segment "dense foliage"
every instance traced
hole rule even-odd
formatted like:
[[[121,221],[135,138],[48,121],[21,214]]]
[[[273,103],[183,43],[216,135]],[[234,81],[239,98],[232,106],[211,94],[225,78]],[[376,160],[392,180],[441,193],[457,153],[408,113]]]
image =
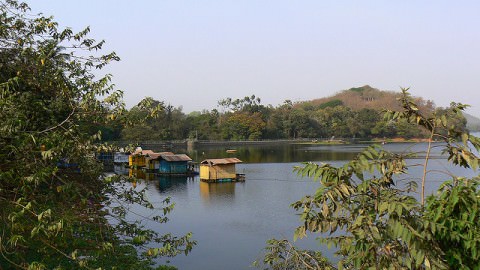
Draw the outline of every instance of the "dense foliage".
[[[264,139],[337,138],[356,139],[411,138],[426,138],[429,134],[417,126],[404,120],[394,121],[382,118],[384,110],[398,107],[391,104],[399,94],[377,90],[366,86],[343,91],[331,98],[293,104],[289,99],[277,107],[261,105],[261,99],[253,95],[238,99],[227,98],[219,101],[217,109],[194,112],[187,115],[183,113],[181,108],[176,108],[159,101],[153,101],[163,106],[164,110],[160,112],[160,117],[144,123],[138,123],[135,119],[147,108],[134,107],[125,114],[125,118],[130,120],[134,125],[124,129],[120,125],[110,130],[109,134],[116,135],[105,139],[132,141],[197,139],[202,140],[255,140]],[[427,114],[445,114],[449,113],[449,108],[435,108],[432,103],[419,98],[415,98],[421,110]],[[464,130],[466,123],[464,115],[451,114],[447,117]]]
[[[143,228],[141,220],[128,215],[127,205],[136,203],[150,208],[155,207],[145,199],[143,190],[133,188],[128,179],[102,176],[102,166],[94,158],[94,153],[107,147],[97,143],[101,137],[100,127],[117,126],[123,110],[122,93],[114,90],[110,82],[110,74],[97,79],[100,70],[110,62],[119,60],[116,54],[96,55],[104,43],[88,38],[89,28],[75,34],[70,28],[59,29],[58,24],[50,17],[29,14],[28,5],[12,0],[0,1],[0,225],[0,269],[58,269],[101,268],[136,269],[151,268],[151,259],[157,256],[173,256],[182,252],[188,253],[193,245],[190,234],[178,238],[169,234],[161,235]],[[159,205],[162,215],[151,219],[159,223],[168,221],[166,216],[174,205],[166,198],[163,205]],[[105,97],[102,101],[96,97]]]
[[[338,168],[329,164],[307,163],[295,169],[299,174],[313,178],[321,184],[314,194],[306,196],[291,206],[299,212],[302,223],[295,232],[295,237],[304,237],[308,234],[317,235],[320,243],[335,247],[338,263],[331,262],[318,251],[299,250],[286,240],[272,240],[268,242],[267,252],[262,263],[268,269],[456,269],[479,269],[480,253],[480,192],[479,188],[480,180],[478,176],[470,179],[445,173],[445,179],[434,179],[438,181],[445,181],[436,193],[424,200],[425,186],[429,172],[428,165],[433,140],[442,141],[445,155],[453,165],[478,170],[480,139],[470,135],[456,125],[445,115],[460,114],[466,105],[453,104],[447,114],[443,113],[425,115],[420,112],[405,89],[400,99],[402,107],[401,111],[386,113],[386,119],[414,123],[423,128],[430,134],[428,146],[425,152],[423,164],[424,171],[422,179],[418,181],[409,175],[409,166],[405,160],[419,153],[393,154],[377,146],[369,147],[355,159]],[[421,183],[419,200],[416,192],[419,182]]]

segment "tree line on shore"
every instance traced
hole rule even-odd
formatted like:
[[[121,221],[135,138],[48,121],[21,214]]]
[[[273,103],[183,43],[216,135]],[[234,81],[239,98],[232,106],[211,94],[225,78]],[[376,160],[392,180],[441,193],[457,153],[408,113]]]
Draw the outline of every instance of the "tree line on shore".
[[[249,140],[272,139],[327,138],[356,138],[361,139],[384,138],[424,138],[429,135],[417,126],[406,121],[394,122],[383,117],[385,110],[398,109],[398,101],[399,93],[378,90],[367,86],[345,90],[332,97],[309,101],[294,103],[288,100],[277,106],[263,105],[260,98],[254,95],[234,99],[226,98],[219,101],[216,109],[198,111],[186,114],[182,111],[182,107],[174,107],[163,101],[159,101],[149,97],[145,98],[136,106],[124,112],[120,119],[110,125],[102,127],[103,139],[133,141],[197,139],[202,140]],[[418,98],[414,98],[420,110],[430,115],[445,115],[450,123],[466,131],[466,119],[461,115],[453,114],[450,108],[435,107],[433,102]],[[146,121],[142,121],[153,109],[157,116]],[[121,122],[130,122],[130,126],[121,126]]]

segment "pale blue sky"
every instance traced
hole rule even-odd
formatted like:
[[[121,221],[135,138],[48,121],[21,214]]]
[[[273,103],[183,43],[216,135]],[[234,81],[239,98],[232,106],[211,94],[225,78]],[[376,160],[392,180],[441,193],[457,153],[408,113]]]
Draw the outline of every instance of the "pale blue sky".
[[[341,90],[368,84],[379,89],[399,91],[400,87],[411,87],[412,94],[433,100],[438,106],[446,106],[452,101],[467,103],[473,106],[468,112],[480,117],[480,1],[303,1],[283,0],[193,1],[171,0],[156,1],[84,0],[71,1],[61,0],[29,0],[32,11],[52,15],[63,25],[79,30],[90,24],[93,37],[107,40],[106,50],[115,50],[123,61],[111,65],[108,71],[114,75],[114,83],[125,92],[125,99],[128,106],[134,105],[146,95],[182,107],[185,112],[215,108],[218,100],[228,97],[239,98],[253,94],[262,98],[262,103],[276,106],[287,99],[298,101],[329,96]]]

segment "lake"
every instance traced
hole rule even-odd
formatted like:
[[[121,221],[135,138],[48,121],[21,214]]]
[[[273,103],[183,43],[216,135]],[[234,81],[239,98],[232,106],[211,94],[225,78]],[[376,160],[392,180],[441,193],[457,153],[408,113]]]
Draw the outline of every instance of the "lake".
[[[206,149],[198,149],[186,153],[197,162],[207,158],[237,157],[244,162],[237,165],[237,172],[246,174],[246,181],[235,183],[203,183],[198,178],[150,176],[150,180],[141,183],[149,187],[148,196],[157,206],[165,197],[171,197],[176,206],[169,216],[170,220],[167,224],[145,223],[148,227],[162,233],[171,232],[179,236],[191,231],[198,244],[188,256],[180,255],[174,258],[162,259],[161,263],[168,263],[182,269],[250,269],[253,261],[260,259],[267,240],[273,238],[285,238],[293,241],[293,232],[300,222],[290,204],[309,194],[313,194],[319,184],[298,176],[293,171],[293,167],[306,161],[323,162],[340,165],[351,159],[369,144],[341,145],[324,145],[292,144],[275,146],[236,147],[237,153],[227,155],[225,146]],[[473,172],[450,166],[441,157],[440,145],[436,145],[432,153],[429,169],[447,171],[459,175],[472,176]],[[419,152],[419,158],[426,149],[427,143],[394,143],[383,145],[386,149],[398,153],[408,151]],[[333,252],[317,244],[314,235],[310,235],[306,238],[296,242],[300,247],[319,249],[331,258]],[[427,193],[431,194],[448,175],[436,172],[429,175]],[[409,170],[410,176],[417,179],[421,176],[422,168],[414,167]],[[143,216],[150,216],[154,213],[141,209],[133,209]],[[409,165],[424,163],[422,158],[408,160]],[[176,153],[185,153],[186,150],[178,149]],[[400,180],[396,185],[403,185]]]

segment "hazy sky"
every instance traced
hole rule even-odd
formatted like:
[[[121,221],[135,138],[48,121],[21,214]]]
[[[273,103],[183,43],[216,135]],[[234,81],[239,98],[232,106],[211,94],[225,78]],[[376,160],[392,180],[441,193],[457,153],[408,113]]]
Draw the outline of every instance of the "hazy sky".
[[[185,112],[215,108],[218,100],[228,97],[239,98],[254,94],[262,99],[262,103],[276,106],[286,100],[300,101],[332,95],[338,91],[367,84],[378,89],[399,91],[401,87],[411,87],[411,94],[433,100],[437,106],[447,106],[452,100],[472,105],[468,112],[480,117],[480,1],[343,1],[243,0],[193,1],[171,0],[146,1],[94,0],[27,0],[33,12],[53,15],[62,26],[71,26],[75,31],[91,25],[93,37],[107,40],[106,51],[115,50],[123,61],[111,65],[108,71],[113,74],[117,88],[124,90],[127,105],[131,107],[147,95],[175,106],[183,106]]]

